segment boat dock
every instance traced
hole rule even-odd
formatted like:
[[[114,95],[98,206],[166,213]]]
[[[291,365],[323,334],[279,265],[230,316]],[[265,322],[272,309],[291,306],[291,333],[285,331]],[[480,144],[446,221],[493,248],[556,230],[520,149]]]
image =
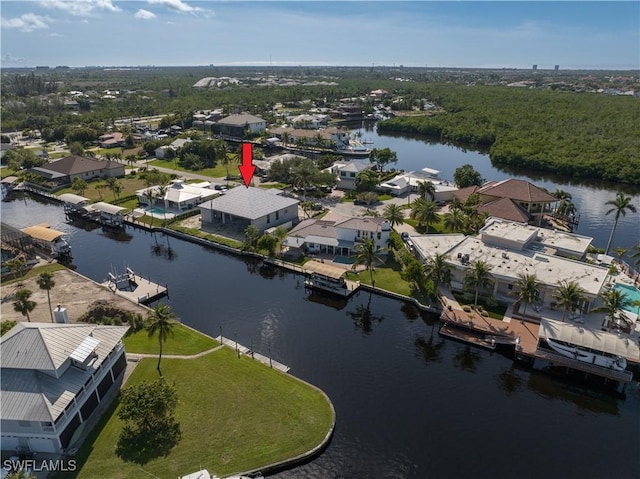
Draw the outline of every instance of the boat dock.
[[[291,369],[287,366],[259,353],[257,353],[233,340],[220,335],[214,339],[224,345],[237,350],[238,354],[242,354],[260,362],[274,369],[287,373]]]
[[[115,275],[109,272],[108,279],[101,284],[108,288],[114,293],[124,297],[134,302],[142,304],[147,304],[155,300],[168,295],[168,288],[164,285],[158,283],[152,282],[149,278],[145,278],[137,274],[128,267],[125,274]]]

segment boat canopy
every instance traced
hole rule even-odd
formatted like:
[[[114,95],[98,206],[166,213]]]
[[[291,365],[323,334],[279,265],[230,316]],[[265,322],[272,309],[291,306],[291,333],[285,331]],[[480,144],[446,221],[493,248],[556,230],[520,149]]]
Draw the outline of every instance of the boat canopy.
[[[119,214],[126,209],[126,208],[102,202],[98,202],[91,205],[91,210],[105,213],[113,215]]]
[[[65,233],[55,230],[47,226],[43,225],[36,225],[34,226],[28,227],[21,230],[21,231],[38,240],[49,242],[55,241],[57,239],[63,236]]]
[[[621,336],[604,331],[587,329],[581,326],[544,318],[540,321],[539,338],[549,338],[590,349],[595,352],[599,351],[626,358],[638,362],[640,359],[640,349],[637,342],[632,338]]]
[[[339,279],[345,273],[344,269],[334,266],[316,261],[309,261],[303,265],[303,269],[310,273],[315,273],[331,278],[335,279]]]
[[[66,203],[77,205],[84,205],[89,202],[89,198],[88,198],[70,193],[65,193],[57,196],[58,198]]]

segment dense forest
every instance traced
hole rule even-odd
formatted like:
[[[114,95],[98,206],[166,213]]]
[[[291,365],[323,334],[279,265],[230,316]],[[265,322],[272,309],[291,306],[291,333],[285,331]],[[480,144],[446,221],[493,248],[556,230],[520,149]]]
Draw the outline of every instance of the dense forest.
[[[636,97],[486,86],[435,85],[424,85],[423,95],[443,109],[445,113],[424,117],[398,117],[377,124],[380,132],[418,133],[440,140],[490,147],[490,158],[495,165],[531,169],[576,177],[595,178],[616,182],[640,184],[640,101]]]

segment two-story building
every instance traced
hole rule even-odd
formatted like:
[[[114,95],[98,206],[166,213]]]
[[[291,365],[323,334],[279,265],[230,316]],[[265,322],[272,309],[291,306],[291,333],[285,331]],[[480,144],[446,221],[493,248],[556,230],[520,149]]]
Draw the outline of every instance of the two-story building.
[[[290,231],[284,245],[293,250],[303,250],[312,254],[324,254],[346,256],[357,254],[357,245],[362,243],[366,239],[372,240],[376,246],[382,249],[386,248],[391,229],[389,222],[379,217],[342,217],[338,215],[333,215],[321,220],[311,219],[302,221]]]
[[[367,160],[341,160],[336,162],[325,170],[335,174],[338,178],[338,182],[335,188],[342,190],[353,190],[355,187],[355,181],[358,174],[367,169],[372,169],[372,164]]]
[[[235,115],[230,115],[219,120],[213,127],[213,131],[222,135],[240,138],[244,137],[246,131],[252,134],[259,134],[266,130],[266,120],[256,116],[248,114],[237,114]]]
[[[89,419],[97,408],[106,401],[110,401],[116,396],[112,392],[119,388],[126,366],[125,350],[122,339],[129,327],[79,324],[31,323],[21,322],[0,338],[2,357],[0,381],[2,404],[0,418],[2,449],[49,453],[60,453],[69,446],[78,428]]]

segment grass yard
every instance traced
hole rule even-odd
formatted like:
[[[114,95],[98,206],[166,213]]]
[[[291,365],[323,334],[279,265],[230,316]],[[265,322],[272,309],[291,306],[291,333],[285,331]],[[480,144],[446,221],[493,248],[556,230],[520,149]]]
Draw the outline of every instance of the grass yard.
[[[225,348],[193,360],[167,359],[162,362],[163,377],[175,384],[178,397],[176,416],[182,435],[180,442],[165,456],[157,457],[142,465],[124,462],[114,454],[122,423],[115,414],[116,406],[107,412],[103,421],[76,454],[80,470],[74,477],[82,478],[132,478],[153,477],[171,479],[206,468],[211,473],[222,475],[254,469],[301,454],[320,444],[332,426],[333,414],[330,404],[322,393],[291,376],[271,369],[260,363],[244,356],[238,359],[232,349]],[[134,384],[158,378],[155,359],[144,359],[138,365],[126,384]]]
[[[196,354],[216,347],[219,343],[213,339],[197,331],[187,327],[177,322],[173,329],[174,334],[168,337],[167,341],[163,345],[163,354],[190,355]],[[159,345],[157,337],[149,338],[148,333],[142,330],[124,338],[125,349],[128,353],[151,354],[159,354]]]
[[[171,169],[176,171],[192,173],[214,178],[226,178],[227,174],[227,171],[225,166],[219,163],[213,168],[207,168],[200,170],[190,170],[179,165],[177,159],[168,160],[156,159],[148,162],[150,166],[154,166]],[[237,164],[231,164],[229,167],[229,172],[231,176],[237,176],[238,172]]]
[[[1,281],[2,286],[6,286],[13,283],[25,280],[30,278],[39,276],[43,272],[53,272],[66,269],[66,267],[58,263],[51,263],[42,266],[38,266],[30,269],[26,271],[23,275],[16,277],[11,276],[9,279],[5,279]]]
[[[434,224],[430,225],[428,232],[425,226],[419,226],[416,220],[409,218],[404,218],[404,223],[408,224],[414,228],[419,234],[439,234],[448,232],[444,226],[442,219],[442,215],[439,215],[439,222]]]
[[[232,239],[204,232],[198,229],[194,228],[189,228],[180,226],[175,224],[169,226],[171,229],[193,236],[238,249],[242,248],[243,244],[242,242]]]
[[[106,187],[102,192],[102,200],[100,198],[100,192],[94,188],[98,185],[104,185],[105,181],[100,180],[88,182],[87,189],[80,195],[89,198],[92,202],[101,201],[110,202],[114,200],[113,192]],[[138,177],[126,177],[117,179],[123,188],[122,192],[118,195],[121,197],[132,195],[138,190],[146,188],[144,180]],[[66,193],[70,193],[77,194],[70,186],[55,192],[57,196]]]
[[[0,169],[0,176],[1,178],[5,178],[9,176],[15,175],[18,172],[8,167],[5,167]]]
[[[401,268],[399,264],[389,255],[383,267],[379,265],[375,267],[374,272],[375,286],[386,290],[407,296],[411,296],[411,288],[409,283],[400,277]],[[370,272],[366,270],[359,273],[347,272],[345,277],[348,279],[357,280],[365,284],[371,285]]]
[[[486,297],[478,296],[478,306],[482,306],[487,313],[489,317],[499,320],[503,320],[507,309],[507,305],[501,302],[493,303],[495,302],[488,303]],[[473,306],[474,304],[475,293],[471,291],[467,293],[453,293],[455,298],[461,306],[467,305],[468,306]]]

